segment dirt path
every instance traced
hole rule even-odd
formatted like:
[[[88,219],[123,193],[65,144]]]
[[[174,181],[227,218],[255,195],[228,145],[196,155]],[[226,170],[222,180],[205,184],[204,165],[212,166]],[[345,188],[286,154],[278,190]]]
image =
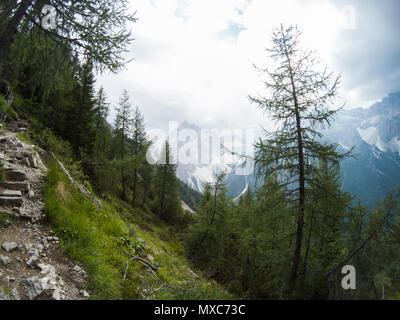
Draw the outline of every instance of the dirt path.
[[[71,260],[61,251],[58,240],[49,228],[42,224],[43,193],[42,195],[43,180],[46,169],[39,156],[40,150],[19,140],[14,132],[4,132],[0,137],[0,160],[4,166],[6,174],[5,180],[0,183],[0,300],[42,299],[69,300],[87,299],[88,295],[84,288],[86,281],[86,274],[82,268]]]

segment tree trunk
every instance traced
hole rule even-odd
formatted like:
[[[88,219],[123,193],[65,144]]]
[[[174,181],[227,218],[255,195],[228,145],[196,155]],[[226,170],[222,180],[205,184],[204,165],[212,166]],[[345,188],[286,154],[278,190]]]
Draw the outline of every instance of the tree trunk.
[[[307,266],[308,255],[309,253],[311,240],[312,232],[313,223],[314,215],[315,214],[313,210],[312,212],[310,222],[310,227],[307,242],[307,246],[304,259],[303,273],[305,276],[306,272],[306,268]]]
[[[136,196],[136,192],[137,174],[137,159],[136,159],[138,152],[138,141],[137,132],[135,137],[134,154],[135,158],[134,163],[134,172],[133,183],[132,192],[133,190],[132,199],[132,206],[135,206]],[[136,126],[137,128],[137,123]]]
[[[132,197],[132,206],[135,206],[136,195],[136,191],[137,175],[137,170],[135,166],[134,171],[133,183],[132,192],[133,192]]]
[[[122,190],[122,194],[123,200],[126,200],[126,194],[125,183],[124,166],[124,156],[125,138],[125,132],[126,131],[122,130],[122,135],[121,152],[121,161],[122,159],[121,168],[121,174]]]
[[[295,285],[297,279],[297,275],[300,264],[301,256],[301,251],[303,234],[304,224],[304,220],[305,188],[304,155],[302,134],[301,119],[298,102],[297,95],[296,87],[294,81],[294,77],[290,59],[289,54],[286,49],[286,55],[288,63],[292,90],[292,95],[294,103],[295,109],[296,122],[297,140],[298,157],[299,177],[299,199],[298,197],[299,208],[297,224],[296,239],[293,261],[290,278],[290,283],[292,287]]]
[[[166,178],[167,174],[167,170],[169,163],[169,147],[170,146],[166,145],[166,165],[165,163],[164,168],[162,184],[161,189],[162,187],[160,198],[160,215],[163,216],[164,214],[164,210],[165,192]]]
[[[33,0],[22,0],[22,1],[14,15],[10,20],[8,24],[0,38],[0,61],[2,61],[9,47],[12,42],[17,31],[18,27],[26,12],[30,5],[32,4]]]

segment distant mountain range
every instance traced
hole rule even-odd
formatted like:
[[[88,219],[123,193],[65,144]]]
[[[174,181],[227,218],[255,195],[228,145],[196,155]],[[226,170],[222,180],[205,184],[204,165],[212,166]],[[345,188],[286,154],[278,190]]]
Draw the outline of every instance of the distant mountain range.
[[[350,110],[343,110],[338,113],[331,127],[323,132],[325,140],[339,144],[342,151],[349,150],[353,145],[355,158],[348,158],[342,161],[341,168],[342,188],[354,195],[364,204],[372,207],[379,198],[385,197],[388,191],[396,189],[400,183],[400,92],[396,92],[367,108],[358,108]],[[178,164],[177,176],[190,187],[202,193],[205,183],[214,181],[214,173],[225,171],[227,175],[226,180],[228,191],[228,195],[236,199],[246,192],[247,188],[254,185],[256,181],[254,172],[248,176],[236,175],[233,165],[227,164]],[[200,132],[200,128],[183,121],[177,131],[187,128]],[[199,139],[199,155],[201,150]]]
[[[331,127],[324,134],[326,139],[339,144],[344,150],[355,146],[354,153],[357,158],[349,158],[342,161],[341,166],[342,188],[357,196],[364,205],[373,206],[378,198],[384,198],[388,191],[396,189],[400,183],[400,92],[394,92],[380,101],[365,109],[361,108],[340,111]]]

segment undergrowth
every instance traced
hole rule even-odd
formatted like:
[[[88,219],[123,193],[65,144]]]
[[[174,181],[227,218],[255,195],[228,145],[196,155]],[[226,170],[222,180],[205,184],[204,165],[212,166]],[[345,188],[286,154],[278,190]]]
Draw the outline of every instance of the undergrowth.
[[[46,177],[44,207],[45,217],[59,237],[62,247],[70,257],[82,263],[88,275],[87,289],[91,292],[91,298],[96,299],[225,299],[234,297],[225,292],[216,282],[208,280],[196,271],[199,277],[196,276],[185,258],[181,244],[174,231],[174,227],[163,222],[147,208],[141,209],[133,208],[128,204],[111,195],[100,208],[96,207],[93,202],[71,186],[70,182],[54,160],[48,164],[49,171]],[[123,250],[146,260],[158,268],[156,273],[159,280],[149,271],[147,267],[136,260],[129,261],[129,257]]]

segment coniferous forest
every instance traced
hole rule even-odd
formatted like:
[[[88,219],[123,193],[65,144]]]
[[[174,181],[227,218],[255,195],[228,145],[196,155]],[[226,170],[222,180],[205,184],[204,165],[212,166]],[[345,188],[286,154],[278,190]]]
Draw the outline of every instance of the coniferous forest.
[[[38,196],[43,203],[42,217],[35,222],[53,231],[62,253],[85,270],[86,280],[78,286],[93,299],[350,299],[400,299],[400,188],[394,189],[372,207],[364,204],[353,194],[342,188],[341,164],[349,159],[358,159],[357,151],[324,139],[324,132],[335,123],[336,116],[343,108],[339,91],[342,87],[343,77],[329,67],[304,39],[306,35],[301,25],[280,23],[265,32],[266,37],[258,39],[265,47],[265,65],[252,65],[261,88],[254,94],[249,91],[247,99],[252,108],[243,109],[243,114],[259,111],[275,123],[274,129],[265,128],[254,142],[254,172],[257,182],[235,199],[228,195],[227,172],[216,172],[213,181],[207,181],[201,191],[195,190],[177,175],[178,166],[169,140],[163,141],[158,157],[149,162],[148,151],[154,143],[147,133],[145,113],[123,81],[119,82],[120,99],[114,103],[97,79],[107,73],[116,75],[136,60],[129,51],[135,44],[135,34],[127,26],[140,24],[140,12],[128,9],[135,5],[126,0],[89,1],[2,0],[0,8],[0,109],[3,139],[6,146],[11,136],[32,147],[46,168]],[[10,156],[8,147],[1,147],[1,192],[10,188],[8,173],[14,165],[21,165],[25,157]],[[1,202],[0,229],[0,244],[11,242],[7,237],[8,222],[17,228],[26,220],[9,220],[7,210],[16,206]],[[15,287],[23,295],[24,289],[16,282],[0,283],[0,297]],[[343,287],[343,281],[352,286],[352,279],[342,269],[350,265],[356,272],[356,289]],[[10,268],[0,264],[0,271],[19,267],[13,261]],[[48,4],[56,11],[41,11]],[[166,110],[167,118],[174,119],[175,115]],[[0,248],[3,257],[10,254]]]

